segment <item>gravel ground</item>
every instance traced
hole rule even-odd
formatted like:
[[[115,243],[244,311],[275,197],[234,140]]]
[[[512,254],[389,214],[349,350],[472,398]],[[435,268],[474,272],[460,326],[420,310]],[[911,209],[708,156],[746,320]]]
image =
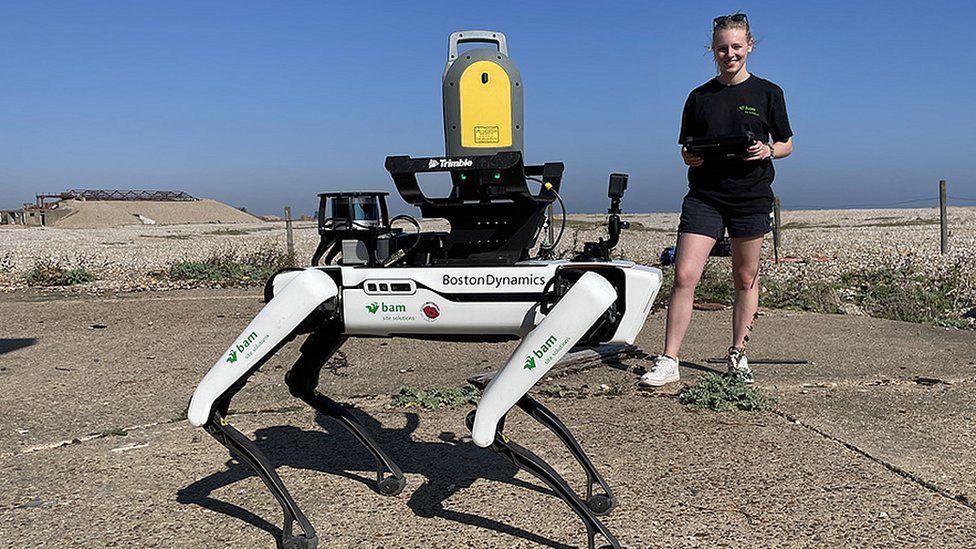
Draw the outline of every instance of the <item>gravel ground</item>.
[[[20,228],[0,227],[0,292],[25,288],[24,275],[38,259],[53,259],[66,268],[84,267],[98,278],[95,282],[54,290],[60,292],[101,293],[107,291],[137,291],[187,288],[199,284],[166,280],[164,275],[173,262],[204,259],[210,254],[231,251],[242,253],[267,245],[285,247],[284,222],[258,222],[232,225],[137,226],[102,229]],[[939,253],[939,217],[937,209],[784,211],[780,256],[787,261],[774,265],[772,237],[765,240],[763,274],[772,280],[785,280],[799,277],[806,281],[835,280],[844,272],[908,265],[927,276],[937,276],[954,267],[965,273],[976,272],[976,208],[949,208],[950,252],[944,256]],[[632,223],[631,229],[625,231],[617,250],[622,257],[646,264],[657,264],[661,249],[674,244],[678,214],[626,214],[624,218]],[[572,215],[558,250],[565,253],[605,234],[602,215]],[[319,239],[313,222],[295,223],[296,256],[301,259],[310,258]],[[970,303],[976,302],[976,277],[965,277],[959,292]],[[443,223],[428,220],[424,228],[443,228]],[[728,259],[717,259],[716,263],[728,270]]]

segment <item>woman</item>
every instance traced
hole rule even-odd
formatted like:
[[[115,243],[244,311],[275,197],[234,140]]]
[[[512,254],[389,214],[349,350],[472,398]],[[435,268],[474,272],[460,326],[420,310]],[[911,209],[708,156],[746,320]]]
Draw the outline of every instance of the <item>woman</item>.
[[[742,158],[703,158],[682,147],[681,156],[688,168],[689,190],[683,202],[680,220],[674,283],[668,309],[664,354],[657,357],[640,380],[640,385],[659,386],[679,380],[678,360],[681,343],[690,323],[695,291],[712,247],[727,229],[731,239],[734,292],[732,344],[727,353],[728,370],[750,384],[753,379],[744,351],[758,308],[759,287],[758,282],[759,261],[764,234],[771,230],[769,219],[773,201],[771,186],[774,176],[773,160],[786,157],[792,153],[792,134],[781,87],[747,72],[747,60],[754,44],[746,14],[738,13],[714,19],[711,48],[718,71],[718,76],[692,91],[684,105],[679,143],[687,143],[686,138],[717,137],[751,133],[759,139],[750,146]]]

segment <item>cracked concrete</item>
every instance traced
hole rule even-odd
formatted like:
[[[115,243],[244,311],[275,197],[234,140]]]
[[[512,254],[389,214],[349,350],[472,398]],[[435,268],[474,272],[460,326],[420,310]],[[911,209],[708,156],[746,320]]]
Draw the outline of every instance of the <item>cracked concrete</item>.
[[[812,364],[756,366],[758,383],[781,400],[775,413],[718,413],[685,409],[673,399],[681,383],[650,394],[632,388],[643,362],[633,359],[555,376],[542,384],[586,389],[587,398],[541,398],[567,423],[617,493],[619,507],[604,521],[627,547],[804,547],[832,545],[866,547],[969,547],[976,538],[974,397],[976,333],[864,318],[769,311],[758,321],[750,356],[805,358]],[[202,431],[190,428],[182,417],[188,397],[203,374],[261,305],[255,290],[200,291],[25,302],[23,294],[0,296],[0,382],[0,547],[275,547],[281,513],[259,480]],[[394,340],[358,340],[343,347],[349,366],[322,375],[321,392],[355,405],[371,433],[408,476],[407,489],[390,499],[371,489],[372,459],[350,436],[288,395],[282,379],[299,346],[292,342],[257,374],[233,402],[232,423],[261,444],[328,547],[577,547],[586,540],[580,522],[530,476],[465,440],[464,408],[422,412],[387,409],[388,396],[401,386],[450,387],[498,366],[515,344],[470,345]],[[725,349],[730,315],[726,312],[697,312],[682,358],[682,384],[715,367],[704,362]],[[577,488],[583,474],[542,427],[513,413],[505,432],[546,459]],[[653,314],[637,343],[649,353],[659,350],[664,314]],[[613,396],[598,395],[601,383],[615,388]]]

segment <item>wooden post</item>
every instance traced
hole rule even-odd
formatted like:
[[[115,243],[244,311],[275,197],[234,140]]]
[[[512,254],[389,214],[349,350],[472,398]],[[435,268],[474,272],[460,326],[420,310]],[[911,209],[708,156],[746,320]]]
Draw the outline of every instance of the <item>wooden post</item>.
[[[286,234],[286,242],[287,254],[289,265],[294,266],[295,264],[295,257],[293,233],[292,222],[291,207],[287,205],[284,209],[285,214]]]
[[[946,180],[940,180],[939,187],[940,209],[940,215],[941,237],[940,241],[941,247],[941,254],[945,255],[948,251],[948,232],[947,209],[947,199]]]
[[[778,253],[781,241],[781,205],[779,197],[774,197],[774,211],[773,209],[774,217],[773,235],[774,253],[774,260],[777,265],[779,261]]]

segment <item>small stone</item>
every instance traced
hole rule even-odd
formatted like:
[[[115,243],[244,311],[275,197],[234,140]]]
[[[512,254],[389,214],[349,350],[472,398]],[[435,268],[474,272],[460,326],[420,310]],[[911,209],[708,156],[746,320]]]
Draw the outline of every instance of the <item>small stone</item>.
[[[15,508],[22,509],[41,508],[48,507],[52,506],[56,504],[56,500],[43,500],[38,497],[36,497],[32,500],[19,505],[15,506]]]

